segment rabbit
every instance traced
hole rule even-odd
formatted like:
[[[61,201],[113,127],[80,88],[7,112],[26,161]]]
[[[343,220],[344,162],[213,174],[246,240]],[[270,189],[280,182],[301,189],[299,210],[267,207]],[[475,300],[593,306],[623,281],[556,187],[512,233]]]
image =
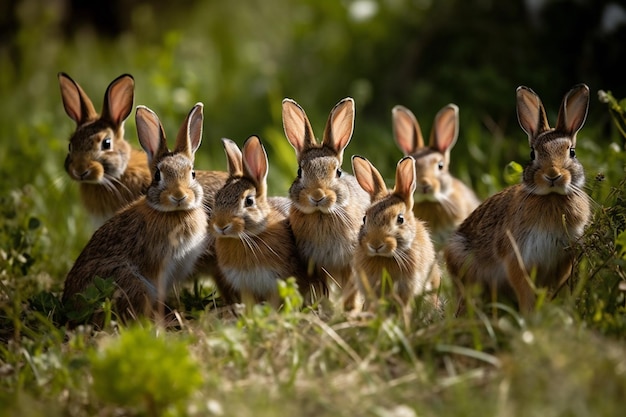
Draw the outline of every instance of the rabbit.
[[[117,310],[122,318],[151,314],[162,303],[167,291],[177,279],[183,279],[191,273],[198,257],[206,251],[208,221],[203,205],[203,189],[195,178],[193,166],[195,152],[201,143],[203,115],[203,104],[197,103],[189,113],[176,139],[174,151],[169,151],[162,125],[156,114],[146,107],[138,106],[136,112],[136,123],[139,140],[148,157],[152,180],[146,194],[119,212],[97,229],[77,259],[66,278],[62,298],[64,305],[70,309],[80,309],[80,299],[77,295],[85,290],[96,276],[103,278],[112,278],[119,290],[116,299]]]
[[[356,292],[354,269],[354,254],[357,246],[360,224],[366,209],[370,203],[370,197],[358,184],[355,177],[344,172],[341,168],[344,150],[351,140],[354,127],[355,108],[353,99],[348,97],[337,103],[330,113],[321,144],[316,141],[311,125],[303,109],[294,101],[287,98],[282,101],[282,116],[285,135],[295,151],[299,167],[297,175],[289,190],[289,196],[292,202],[289,218],[300,256],[308,263],[307,270],[328,282],[336,282],[342,289],[343,306],[346,311],[356,309]]]
[[[134,79],[130,74],[124,74],[113,80],[106,90],[102,114],[98,115],[90,99],[79,85],[68,75],[61,72],[58,76],[64,108],[69,117],[76,122],[77,127],[70,139],[68,154],[65,161],[65,168],[71,178],[79,182],[82,201],[92,218],[94,225],[99,226],[120,210],[144,194],[152,181],[148,160],[145,152],[133,148],[124,138],[124,122],[131,112],[134,98]],[[196,170],[196,180],[203,186],[205,205],[209,214],[212,206],[214,193],[223,186],[228,176],[228,172]]]
[[[264,148],[258,136],[251,136],[245,141],[242,152],[232,140],[223,139],[230,177],[223,188],[216,193],[214,210],[210,223],[210,230],[215,236],[215,249],[219,269],[225,281],[219,284],[222,293],[233,294],[240,300],[266,301],[278,309],[280,302],[277,279],[296,278],[299,288],[309,305],[314,292],[319,291],[318,295],[325,293],[324,282],[315,282],[308,277],[306,265],[298,255],[293,234],[287,216],[280,206],[281,200],[270,201],[267,196],[268,159]]]
[[[67,156],[65,160],[65,170],[73,180],[79,182],[81,199],[96,226],[100,225],[120,210],[145,193],[151,181],[150,172],[145,152],[133,148],[124,138],[124,122],[132,110],[134,98],[134,78],[128,74],[121,75],[111,82],[106,91],[101,116],[97,113],[92,102],[81,87],[67,74],[60,72],[58,76],[63,104],[66,113],[76,124],[76,129],[70,137]]]
[[[413,215],[414,195],[417,182],[414,157],[408,156],[403,158],[397,163],[395,188],[388,192],[383,178],[377,169],[365,158],[355,155],[352,159],[353,172],[360,185],[371,196],[372,204],[367,210],[359,234],[355,258],[359,278],[357,282],[365,300],[365,310],[369,309],[372,289],[379,300],[383,293],[389,291],[400,300],[402,307],[407,308],[414,297],[426,291],[433,293],[432,301],[437,304],[436,291],[439,287],[441,276],[433,243],[429,232],[424,223]],[[383,289],[382,279],[387,273],[392,283],[392,288]]]
[[[448,104],[439,111],[435,117],[428,146],[425,145],[419,124],[413,113],[405,107],[398,105],[392,109],[392,122],[395,141],[403,153],[414,157],[416,161],[417,181],[414,210],[415,215],[427,223],[430,230],[437,249],[441,249],[446,240],[456,228],[479,204],[479,200],[474,191],[452,175],[449,170],[451,150],[457,141],[459,124],[458,107],[453,104]]]
[[[520,125],[528,136],[531,160],[524,168],[521,183],[507,188],[484,201],[459,227],[452,235],[444,251],[447,267],[461,293],[457,314],[465,311],[465,289],[475,284],[486,286],[492,295],[511,293],[521,312],[527,314],[535,308],[536,297],[529,277],[534,276],[536,285],[555,292],[572,274],[574,256],[574,244],[581,236],[590,219],[590,199],[583,190],[585,179],[583,167],[575,155],[576,135],[585,122],[589,103],[589,88],[582,83],[573,87],[563,98],[558,115],[556,128],[550,128],[544,107],[539,97],[530,88],[523,86],[517,88],[517,114]]]

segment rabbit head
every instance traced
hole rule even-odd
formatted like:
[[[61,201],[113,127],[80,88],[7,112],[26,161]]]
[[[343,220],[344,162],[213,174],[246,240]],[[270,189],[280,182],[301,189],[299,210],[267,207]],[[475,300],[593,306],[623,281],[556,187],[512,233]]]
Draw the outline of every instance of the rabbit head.
[[[219,238],[224,237],[240,238],[244,235],[257,235],[265,230],[266,221],[270,208],[267,198],[267,185],[268,161],[266,153],[260,139],[256,136],[250,136],[243,145],[243,152],[231,139],[222,139],[228,163],[229,178],[223,188],[215,194],[215,204],[211,220],[213,233]]]
[[[424,142],[419,123],[413,113],[405,107],[397,105],[392,110],[392,120],[395,141],[404,154],[413,156],[416,161],[416,171],[417,175],[416,188],[417,192],[415,197],[417,202],[426,201],[438,202],[446,199],[451,190],[452,184],[452,177],[449,172],[450,152],[457,140],[459,128],[458,107],[453,104],[448,104],[439,111],[435,117],[434,124],[432,128],[428,147]]]
[[[542,102],[533,90],[524,86],[517,87],[517,114],[520,125],[527,134],[531,150],[530,155],[531,160],[524,170],[523,175],[523,184],[532,194],[543,195],[554,193],[565,195],[575,193],[580,194],[585,181],[584,171],[582,166],[576,157],[576,134],[582,127],[586,118],[589,102],[589,88],[583,83],[572,88],[563,99],[559,110],[556,127],[550,128]]]
[[[178,133],[173,151],[169,150],[163,128],[159,119],[156,114],[145,106],[138,106],[136,112],[136,124],[140,144],[147,154],[152,177],[152,182],[147,191],[147,203],[156,210],[165,212],[190,210],[201,206],[203,202],[203,189],[195,179],[195,173],[193,165],[195,153],[201,142],[203,118],[203,103],[197,103],[187,116]]]
[[[415,236],[415,219],[413,213],[413,195],[416,186],[415,169],[415,162],[413,158],[408,156],[400,160],[397,165],[395,186],[391,193],[387,191],[383,177],[369,161],[359,156],[353,156],[352,160],[354,173],[360,185],[372,198],[373,204],[366,212],[359,236],[359,242],[364,252],[370,256],[392,257],[397,259],[399,252],[408,250]]]
[[[119,180],[127,167],[131,154],[131,146],[124,138],[124,122],[132,110],[134,97],[134,78],[128,74],[123,74],[111,82],[106,91],[101,116],[97,113],[92,102],[81,87],[69,75],[59,72],[58,77],[64,108],[67,114],[76,124],[76,129],[70,138],[68,149],[68,154],[65,161],[65,168],[72,179],[81,182],[98,184],[107,181]]]
[[[312,213],[317,212],[328,213],[334,211],[338,207],[346,207],[350,202],[351,192],[344,178],[344,173],[341,168],[344,150],[349,143],[353,134],[355,113],[353,98],[344,98],[332,110],[329,116],[321,144],[316,141],[311,125],[303,109],[295,101],[288,99],[283,100],[283,123],[286,136],[295,150],[299,165],[297,178],[290,188],[290,195],[295,206],[304,213]]]

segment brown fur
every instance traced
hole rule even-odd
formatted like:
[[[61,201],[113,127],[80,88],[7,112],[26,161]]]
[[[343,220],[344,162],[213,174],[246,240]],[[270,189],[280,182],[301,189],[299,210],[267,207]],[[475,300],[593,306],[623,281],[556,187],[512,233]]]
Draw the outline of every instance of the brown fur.
[[[234,295],[237,300],[252,298],[256,302],[266,301],[278,308],[280,301],[276,279],[295,277],[305,299],[310,304],[314,290],[320,295],[324,292],[323,282],[316,282],[308,277],[305,266],[297,252],[294,237],[279,199],[271,201],[267,197],[267,174],[269,168],[265,151],[258,137],[252,136],[245,142],[242,153],[234,142],[224,139],[224,145],[228,161],[230,176],[224,187],[217,192],[214,211],[211,221],[211,232],[216,240],[215,247],[219,269],[224,281],[220,283],[222,292]]]
[[[206,237],[207,219],[202,203],[203,193],[193,174],[194,154],[200,143],[202,131],[202,104],[197,104],[189,114],[176,140],[176,146],[173,152],[168,150],[162,126],[156,114],[144,107],[137,108],[137,128],[140,141],[149,158],[153,181],[147,191],[147,195],[140,198],[114,216],[96,231],[79,256],[66,278],[62,300],[68,309],[81,308],[81,302],[77,295],[85,290],[93,281],[94,277],[112,278],[119,289],[116,299],[117,310],[123,318],[150,313],[164,297],[175,280],[184,278],[192,272],[195,261],[206,249]]]
[[[478,283],[495,295],[512,289],[521,311],[527,314],[534,306],[536,297],[528,278],[534,273],[536,285],[554,291],[569,277],[574,259],[574,244],[581,236],[590,218],[590,200],[582,189],[584,185],[584,173],[582,165],[572,154],[576,141],[576,134],[585,121],[589,99],[589,91],[586,85],[577,85],[563,99],[556,128],[549,127],[543,106],[538,96],[526,86],[517,89],[518,117],[521,125],[528,135],[531,148],[535,157],[524,169],[522,183],[508,188],[486,200],[463,222],[451,238],[445,252],[448,270],[456,280],[461,293],[460,311],[464,310],[463,289]]]
[[[458,138],[458,107],[452,103],[441,109],[436,115],[428,146],[425,145],[420,126],[414,114],[408,109],[402,106],[395,106],[392,111],[392,119],[394,130],[394,137],[400,149],[407,155],[413,156],[416,161],[417,180],[415,197],[414,212],[417,217],[426,222],[435,242],[437,248],[441,248],[449,236],[456,228],[479,204],[479,200],[471,189],[451,174],[449,170],[450,160],[450,153]]]
[[[289,218],[300,256],[309,264],[308,269],[314,276],[329,283],[334,282],[342,288],[344,308],[351,309],[355,307],[356,288],[353,264],[358,238],[358,232],[365,210],[370,203],[370,198],[359,186],[355,178],[341,170],[344,150],[352,137],[355,115],[354,102],[350,97],[340,101],[330,113],[321,144],[316,141],[311,125],[304,111],[295,101],[288,99],[283,100],[283,124],[286,136],[296,152],[299,166],[299,174],[290,187],[289,194],[292,204]]]
[[[436,290],[440,282],[440,273],[430,235],[424,223],[413,215],[413,194],[415,190],[415,160],[411,157],[406,157],[399,161],[396,173],[396,185],[392,191],[387,191],[383,178],[373,165],[364,158],[355,155],[352,159],[354,173],[359,183],[372,197],[373,203],[367,210],[359,235],[359,244],[355,254],[357,273],[367,281],[357,281],[365,299],[367,309],[372,298],[369,292],[373,291],[377,298],[382,298],[382,279],[386,272],[391,280],[392,288],[387,288],[388,297],[399,299],[404,308],[409,308],[412,298],[426,290]],[[436,294],[434,300],[436,304]]]

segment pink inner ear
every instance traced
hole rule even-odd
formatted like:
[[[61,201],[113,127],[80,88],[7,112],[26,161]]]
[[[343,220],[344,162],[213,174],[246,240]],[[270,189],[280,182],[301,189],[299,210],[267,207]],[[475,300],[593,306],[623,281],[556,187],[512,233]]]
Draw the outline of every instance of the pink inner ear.
[[[413,113],[409,110],[401,106],[396,106],[392,111],[394,137],[398,146],[402,152],[406,155],[416,152],[420,148],[424,147],[424,142],[419,124]]]
[[[413,158],[409,157],[406,157],[399,161],[396,172],[396,183],[394,191],[398,194],[402,196],[404,200],[408,202],[410,200],[412,203],[413,194],[416,188],[416,183],[415,162]]]
[[[251,136],[246,142],[243,149],[243,157],[244,167],[247,173],[257,184],[259,186],[264,184],[268,171],[268,165],[267,156],[259,138],[255,136]]]
[[[284,131],[287,138],[298,154],[302,152],[306,147],[314,143],[313,133],[306,115],[303,109],[298,104],[291,100],[285,99],[282,105],[282,115]]]
[[[103,117],[108,118],[116,126],[120,125],[129,115],[131,113],[134,99],[134,82],[131,77],[123,77],[114,81],[108,88],[103,110]]]

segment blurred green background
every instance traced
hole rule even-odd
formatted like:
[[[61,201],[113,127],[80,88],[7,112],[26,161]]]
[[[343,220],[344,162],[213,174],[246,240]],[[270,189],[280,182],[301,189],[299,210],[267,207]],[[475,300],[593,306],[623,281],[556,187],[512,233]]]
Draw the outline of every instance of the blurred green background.
[[[515,112],[515,88],[527,84],[541,96],[553,124],[561,98],[572,85],[585,81],[593,91],[588,122],[579,135],[578,154],[587,169],[589,193],[599,202],[624,175],[623,141],[613,126],[605,105],[596,100],[598,89],[610,90],[617,98],[626,97],[626,50],[626,10],[621,2],[605,0],[334,0],[147,1],[137,0],[4,0],[0,5],[0,190],[3,215],[27,223],[34,215],[42,224],[35,237],[41,251],[32,258],[42,259],[53,286],[59,284],[93,229],[79,202],[77,188],[62,170],[68,139],[75,126],[63,111],[56,74],[64,70],[83,87],[99,110],[107,84],[121,73],[132,73],[136,82],[135,104],[147,105],[159,115],[171,139],[191,106],[199,100],[205,104],[204,140],[197,161],[198,169],[226,169],[220,138],[228,136],[240,144],[251,134],[260,134],[270,154],[270,193],[284,195],[296,171],[295,155],[283,135],[280,110],[283,97],[292,97],[305,108],[316,133],[320,136],[329,111],[342,97],[353,96],[357,107],[355,134],[346,155],[358,153],[369,158],[388,179],[401,155],[391,137],[391,107],[401,103],[415,112],[427,136],[435,113],[450,101],[460,106],[460,139],[452,153],[451,172],[474,186],[483,199],[507,184],[507,164],[511,161],[526,162],[528,153],[526,137],[518,125]],[[126,135],[131,144],[138,147],[133,114],[126,123]],[[350,170],[347,157],[343,168]]]

